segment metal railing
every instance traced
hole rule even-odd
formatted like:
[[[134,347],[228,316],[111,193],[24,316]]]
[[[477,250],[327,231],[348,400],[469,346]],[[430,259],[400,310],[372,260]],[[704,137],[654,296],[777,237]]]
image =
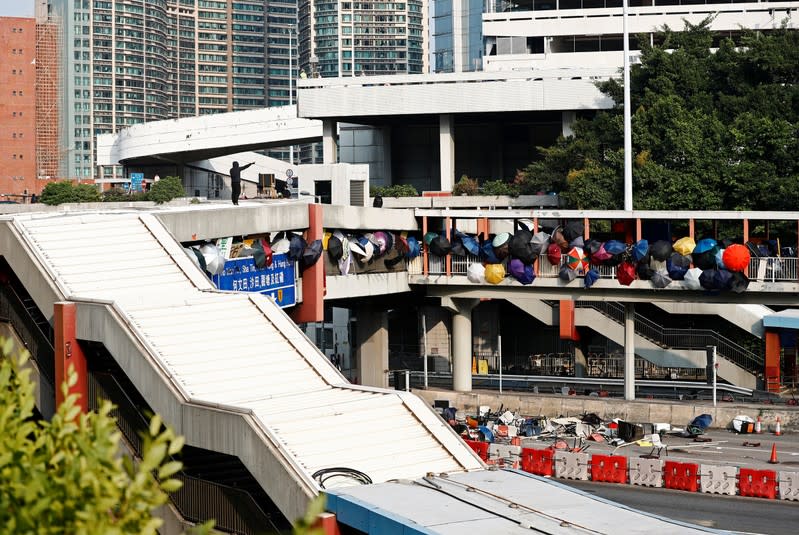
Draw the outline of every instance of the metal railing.
[[[718,355],[750,371],[757,372],[762,371],[764,363],[763,357],[741,346],[712,330],[704,329],[665,328],[636,312],[634,321],[636,333],[661,346],[676,349],[704,349],[708,346],[716,346]],[[617,303],[600,301],[577,301],[576,306],[596,309],[604,315],[619,323],[624,323],[624,307]]]
[[[43,332],[38,324],[32,320],[30,313],[23,304],[22,299],[10,285],[6,284],[0,286],[0,317],[5,318],[14,329],[37,364],[40,372],[51,385],[55,386],[55,357],[52,342],[52,328],[49,333]]]
[[[792,257],[760,257],[751,259],[747,272],[749,280],[759,282],[782,282],[799,281],[799,259]],[[559,263],[553,265],[545,254],[541,254],[536,264],[537,277],[548,278],[556,278],[559,274],[560,267],[567,263],[567,254],[562,254]],[[451,275],[466,275],[470,264],[485,262],[480,257],[470,254],[463,256],[451,255]],[[446,258],[428,254],[428,274],[433,275],[446,275]],[[595,269],[602,279],[616,279],[617,266],[591,264],[591,268]],[[424,261],[422,255],[408,262],[408,273],[412,275],[418,275],[423,273]],[[584,273],[578,273],[577,277],[581,277]]]
[[[204,522],[211,518],[215,519],[215,529],[223,532],[247,534],[276,533],[280,532],[267,513],[262,510],[249,493],[243,490],[180,473],[172,477],[183,482],[182,488],[168,496],[184,520],[192,522]],[[90,373],[89,378],[89,401],[91,410],[99,409],[101,399],[107,399],[114,403],[114,407],[110,414],[114,417],[120,430],[136,456],[142,458],[142,435],[148,428],[148,422],[113,375],[108,373]]]

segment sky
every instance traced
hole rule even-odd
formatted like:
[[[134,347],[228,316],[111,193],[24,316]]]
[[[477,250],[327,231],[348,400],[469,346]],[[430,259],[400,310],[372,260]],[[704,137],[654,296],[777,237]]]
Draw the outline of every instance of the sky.
[[[29,17],[34,17],[34,0],[0,0],[0,16]]]

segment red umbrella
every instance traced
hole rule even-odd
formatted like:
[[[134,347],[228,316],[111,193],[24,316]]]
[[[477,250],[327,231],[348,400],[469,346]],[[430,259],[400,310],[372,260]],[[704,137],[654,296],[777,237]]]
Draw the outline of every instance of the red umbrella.
[[[622,262],[617,268],[617,274],[616,274],[618,282],[623,285],[628,286],[636,279],[636,268],[634,264],[629,262]]]
[[[559,265],[561,260],[561,249],[559,245],[555,243],[551,243],[547,249],[547,257],[551,265]]]
[[[750,260],[750,254],[748,249],[746,246],[739,244],[732,244],[724,250],[722,257],[723,265],[730,271],[734,271],[743,272],[748,268]]]

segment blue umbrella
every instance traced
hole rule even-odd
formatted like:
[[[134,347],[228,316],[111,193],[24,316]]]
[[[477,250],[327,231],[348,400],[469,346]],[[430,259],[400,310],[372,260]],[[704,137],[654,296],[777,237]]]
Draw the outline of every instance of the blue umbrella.
[[[699,241],[692,252],[695,254],[705,253],[719,247],[715,239],[707,238]]]
[[[592,268],[585,273],[584,278],[584,288],[590,288],[600,277],[600,275],[596,269]]]
[[[691,262],[691,258],[688,256],[684,256],[674,251],[667,261],[667,269],[669,277],[673,280],[683,280]]]
[[[615,255],[623,253],[626,251],[626,245],[618,240],[610,240],[605,242],[604,247],[606,252],[612,255]]]
[[[407,237],[408,250],[405,257],[412,259],[420,255],[421,249],[420,245],[417,239],[412,236]]]
[[[648,240],[642,239],[635,243],[632,249],[632,255],[635,261],[639,262],[646,258],[649,253],[649,245]]]
[[[476,256],[478,256],[480,252],[480,248],[479,244],[475,238],[466,234],[460,234],[460,238],[463,245],[469,254]]]
[[[490,264],[496,264],[501,263],[494,252],[493,246],[491,240],[485,242],[480,246],[481,256]]]

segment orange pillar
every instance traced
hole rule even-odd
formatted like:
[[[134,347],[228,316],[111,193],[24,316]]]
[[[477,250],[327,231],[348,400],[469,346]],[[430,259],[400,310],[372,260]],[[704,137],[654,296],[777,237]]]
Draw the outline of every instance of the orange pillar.
[[[78,379],[75,385],[68,388],[68,395],[78,394],[77,404],[83,413],[88,412],[88,387],[87,364],[86,358],[76,338],[76,304],[69,302],[59,302],[54,304],[55,336],[55,359],[56,407],[60,406],[65,397],[61,387],[67,379],[67,374],[70,368],[74,369]]]
[[[342,535],[337,522],[336,515],[331,513],[322,513],[318,516],[314,525],[314,529],[320,530],[323,535]]]
[[[689,237],[694,240],[695,228],[695,223],[694,219],[689,219]]]
[[[579,340],[579,335],[576,329],[575,316],[575,304],[573,300],[560,300],[559,311],[559,333],[561,339],[574,340]]]
[[[642,225],[641,220],[640,218],[636,218],[636,240],[641,240],[642,238]]]
[[[586,242],[590,237],[590,222],[589,218],[585,217],[583,222],[584,226],[584,238]]]
[[[325,272],[324,261],[320,258],[314,265],[304,270],[302,274],[302,302],[293,307],[290,314],[295,323],[318,322],[324,321]],[[322,204],[309,204],[309,226],[306,238],[309,243],[323,237],[322,214]]]
[[[533,232],[534,234],[539,232],[539,228],[538,217],[534,217],[533,220]]]
[[[764,372],[767,392],[779,392],[780,386],[780,359],[781,347],[778,330],[767,329],[765,335],[765,368]]]
[[[749,220],[744,218],[743,223],[743,238],[744,244],[749,241]]]

